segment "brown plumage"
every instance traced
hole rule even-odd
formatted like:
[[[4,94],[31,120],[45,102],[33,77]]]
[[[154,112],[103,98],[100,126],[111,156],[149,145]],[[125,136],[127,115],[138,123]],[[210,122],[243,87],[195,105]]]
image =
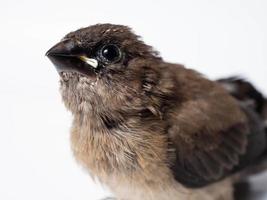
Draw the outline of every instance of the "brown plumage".
[[[245,105],[230,95],[220,82],[211,81],[195,71],[178,64],[165,63],[153,48],[145,44],[126,26],[107,24],[100,24],[80,29],[65,36],[62,41],[49,50],[47,54],[56,67],[61,77],[60,84],[61,93],[66,107],[72,112],[74,117],[71,132],[72,149],[77,160],[95,177],[110,188],[118,199],[131,200],[142,199],[146,200],[203,199],[232,199],[232,193],[231,184],[240,170],[253,167],[253,164],[262,159],[266,150],[266,137],[263,121],[257,111],[250,107]]]

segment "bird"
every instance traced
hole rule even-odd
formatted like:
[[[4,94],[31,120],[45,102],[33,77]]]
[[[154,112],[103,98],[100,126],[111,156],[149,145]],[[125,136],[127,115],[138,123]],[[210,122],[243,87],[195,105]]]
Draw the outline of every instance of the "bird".
[[[111,190],[115,198],[119,200],[192,200],[198,199],[205,200],[233,200],[234,184],[253,174],[263,172],[267,167],[267,122],[267,102],[264,96],[249,82],[239,77],[233,77],[217,80],[211,80],[199,72],[180,64],[166,62],[154,48],[144,43],[141,37],[135,34],[133,30],[127,26],[106,23],[92,25],[69,33],[60,41],[47,51],[46,55],[56,68],[60,78],[60,91],[63,102],[73,116],[71,131],[71,146],[75,159],[89,174]]]

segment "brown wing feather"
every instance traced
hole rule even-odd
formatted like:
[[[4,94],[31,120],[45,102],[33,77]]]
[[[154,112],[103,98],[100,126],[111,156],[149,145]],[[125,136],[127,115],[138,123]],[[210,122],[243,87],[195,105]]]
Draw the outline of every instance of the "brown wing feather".
[[[176,179],[181,182],[188,186],[194,187],[194,181],[197,180],[197,185],[204,185],[209,183],[220,179],[237,165],[239,161],[239,157],[245,152],[247,142],[247,138],[248,130],[245,124],[237,124],[225,130],[213,135],[217,135],[217,139],[213,139],[213,143],[209,144],[201,145],[197,144],[197,141],[195,140],[196,144],[189,143],[185,141],[179,141],[179,145],[176,148],[176,153],[177,157],[173,168]],[[209,138],[210,134],[201,134],[197,137],[200,142],[201,140],[208,141],[212,139]],[[185,180],[187,175],[191,175],[191,180]],[[178,166],[179,170],[175,171]]]
[[[192,187],[202,186],[220,179],[224,176],[238,164],[240,159],[240,155],[245,154],[248,139],[247,135],[249,131],[247,117],[237,101],[223,88],[215,82],[210,81],[197,74],[193,71],[180,69],[179,73],[177,73],[177,78],[179,87],[179,91],[184,97],[183,102],[174,109],[168,117],[171,125],[168,131],[170,142],[176,151],[176,159],[173,163],[173,172],[176,179],[180,182]]]

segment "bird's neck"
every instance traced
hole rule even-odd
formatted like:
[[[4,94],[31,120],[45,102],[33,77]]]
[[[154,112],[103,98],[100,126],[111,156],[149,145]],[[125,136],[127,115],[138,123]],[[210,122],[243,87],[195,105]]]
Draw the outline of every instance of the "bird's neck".
[[[81,164],[87,168],[89,168],[92,173],[97,176],[101,179],[106,179],[111,174],[117,173],[121,173],[131,166],[131,161],[133,154],[129,145],[131,142],[129,137],[125,137],[125,134],[122,134],[118,128],[111,126],[117,126],[105,118],[103,114],[97,113],[92,116],[91,114],[85,115],[76,115],[74,118],[72,127],[71,132],[71,139],[72,149],[76,158]],[[110,123],[109,125],[104,123]],[[104,122],[106,120],[109,122]]]
[[[167,140],[166,135],[163,134],[163,130],[143,127],[139,127],[134,129],[126,122],[124,131],[120,128],[116,127],[110,129],[106,127],[104,128],[100,118],[100,116],[75,116],[71,132],[71,137],[72,149],[77,160],[80,163],[87,168],[90,172],[98,177],[102,182],[106,182],[106,180],[110,180],[110,176],[126,178],[135,174],[146,176],[146,173],[150,173],[150,170],[146,172],[151,164],[156,165],[162,165],[167,159],[166,149],[167,147]],[[129,124],[140,123],[135,121],[135,119],[130,119]]]

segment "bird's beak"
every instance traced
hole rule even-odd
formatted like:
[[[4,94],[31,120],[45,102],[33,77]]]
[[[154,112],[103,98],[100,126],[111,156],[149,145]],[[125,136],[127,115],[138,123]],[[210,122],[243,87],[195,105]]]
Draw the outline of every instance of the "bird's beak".
[[[89,58],[85,55],[83,51],[75,41],[71,40],[65,40],[60,42],[47,51],[46,55],[51,61],[55,66],[58,72],[61,74],[61,72],[76,72],[80,73],[84,75],[91,76],[95,75],[95,69],[97,69],[98,65],[98,63],[96,59]]]
[[[98,61],[95,59],[89,58],[85,56],[79,56],[80,59],[92,67],[96,69],[98,66]]]

